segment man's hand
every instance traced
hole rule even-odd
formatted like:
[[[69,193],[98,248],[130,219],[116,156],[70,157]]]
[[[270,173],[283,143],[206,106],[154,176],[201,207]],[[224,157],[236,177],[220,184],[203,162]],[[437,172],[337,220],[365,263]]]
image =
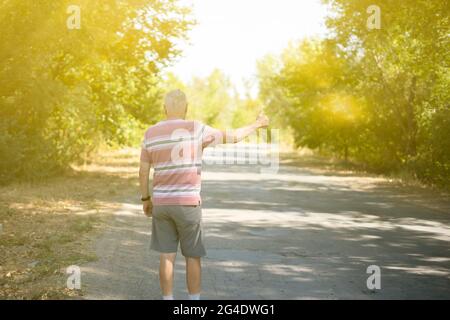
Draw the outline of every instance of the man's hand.
[[[265,128],[269,126],[269,119],[262,111],[257,118],[256,123],[258,126],[258,128]]]
[[[144,214],[148,217],[152,217],[152,210],[153,208],[151,200],[149,200],[144,202],[143,203],[143,208]]]

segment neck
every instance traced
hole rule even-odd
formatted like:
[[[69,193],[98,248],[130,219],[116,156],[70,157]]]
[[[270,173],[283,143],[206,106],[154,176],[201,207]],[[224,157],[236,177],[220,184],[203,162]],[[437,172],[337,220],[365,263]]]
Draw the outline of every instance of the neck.
[[[184,120],[184,117],[178,116],[167,116],[166,119],[169,120]]]

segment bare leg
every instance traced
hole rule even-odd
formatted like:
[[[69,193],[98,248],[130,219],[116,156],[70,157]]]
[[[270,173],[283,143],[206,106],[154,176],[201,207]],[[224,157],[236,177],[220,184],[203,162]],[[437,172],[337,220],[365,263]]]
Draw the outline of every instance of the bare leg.
[[[201,259],[199,256],[198,258],[186,257],[186,275],[187,285],[188,291],[190,295],[199,294],[200,294],[201,290]]]
[[[169,296],[173,294],[173,280],[174,264],[176,256],[176,253],[171,253],[167,254],[160,254],[160,267],[159,271],[160,277],[160,284],[163,296]]]

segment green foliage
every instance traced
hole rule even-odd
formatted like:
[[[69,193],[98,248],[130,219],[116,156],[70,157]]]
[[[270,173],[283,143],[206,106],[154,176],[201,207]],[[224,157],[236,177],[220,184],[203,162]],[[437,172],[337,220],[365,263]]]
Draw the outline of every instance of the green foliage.
[[[101,142],[120,145],[135,142],[142,132],[144,123],[149,123],[161,116],[159,79],[161,71],[179,54],[176,43],[186,38],[186,33],[193,23],[189,16],[189,10],[179,4],[177,0],[124,1],[106,0],[64,0],[58,1],[0,0],[0,28],[1,32],[0,59],[0,180],[4,183],[14,178],[47,175],[53,171],[66,167],[69,163],[92,151]],[[81,10],[81,29],[70,30],[66,25],[68,5],[78,5]]]
[[[234,111],[230,126],[228,127],[238,128],[249,125],[253,121],[257,118],[258,114],[262,111],[260,102],[256,99],[252,99],[249,95],[244,99],[240,99],[237,103],[235,111]]]
[[[330,32],[328,38],[323,40],[307,40],[286,49],[281,57],[267,57],[259,63],[261,97],[270,113],[293,129],[297,145],[315,148],[357,160],[380,172],[388,172],[406,168],[427,182],[447,186],[450,180],[449,115],[449,60],[448,49],[449,1],[397,1],[381,0],[376,2],[381,10],[381,29],[370,30],[367,26],[367,8],[374,3],[368,0],[326,0],[332,13],[326,21]]]
[[[168,74],[165,85],[166,91],[172,90],[176,88],[184,91],[188,98],[189,107],[188,108],[188,118],[198,120],[215,127],[224,128],[229,127],[232,121],[233,114],[239,99],[231,82],[227,76],[219,70],[213,70],[211,74],[203,78],[195,77],[185,83],[172,74]]]

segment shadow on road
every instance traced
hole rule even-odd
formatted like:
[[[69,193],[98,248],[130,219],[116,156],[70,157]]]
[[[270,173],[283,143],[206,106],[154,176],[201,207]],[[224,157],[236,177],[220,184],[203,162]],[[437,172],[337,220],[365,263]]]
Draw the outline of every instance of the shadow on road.
[[[435,202],[418,202],[417,194],[408,194],[384,183],[382,178],[351,175],[319,174],[304,168],[282,167],[278,174],[260,174],[257,167],[223,167],[205,166],[203,188],[203,214],[208,257],[204,259],[203,297],[210,299],[450,299],[450,234],[448,208],[449,202],[439,197]],[[96,245],[101,260],[85,267],[88,298],[139,299],[159,299],[158,266],[158,255],[148,250],[152,222],[141,214],[138,200],[127,200],[115,217],[109,229]],[[374,291],[367,289],[366,282],[369,275],[366,271],[369,265],[379,265],[382,273],[382,289]],[[176,272],[176,298],[186,298],[183,259],[179,254]]]

